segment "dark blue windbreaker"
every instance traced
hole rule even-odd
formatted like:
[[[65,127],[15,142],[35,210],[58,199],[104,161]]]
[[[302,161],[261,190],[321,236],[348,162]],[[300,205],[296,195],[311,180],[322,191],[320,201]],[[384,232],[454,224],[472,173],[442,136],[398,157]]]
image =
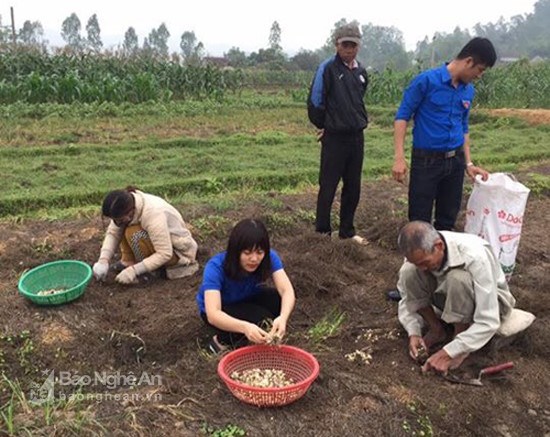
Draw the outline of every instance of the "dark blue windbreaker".
[[[351,133],[360,131],[366,128],[368,123],[367,113],[363,99],[367,89],[368,81],[366,70],[359,64],[358,68],[350,70],[337,54],[320,64],[311,85],[308,98],[308,115],[310,120],[315,126],[328,132],[341,133]]]

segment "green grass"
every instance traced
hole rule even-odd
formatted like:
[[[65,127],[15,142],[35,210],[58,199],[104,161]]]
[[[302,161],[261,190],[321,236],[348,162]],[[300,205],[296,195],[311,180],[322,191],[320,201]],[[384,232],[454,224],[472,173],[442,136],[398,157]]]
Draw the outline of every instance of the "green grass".
[[[313,326],[309,328],[306,335],[313,343],[318,344],[323,342],[329,338],[336,336],[339,332],[342,325],[345,319],[345,313],[334,308],[328,312]]]
[[[95,419],[94,415],[90,410],[90,406],[85,405],[77,396],[66,399],[53,399],[38,403],[28,399],[26,394],[27,390],[23,388],[21,382],[16,379],[11,379],[2,372],[0,376],[0,429],[3,435],[14,436],[27,435],[31,436],[48,429],[52,432],[52,426],[57,431],[56,435],[101,435],[107,431],[100,422]]]
[[[209,202],[222,208],[224,200],[271,191],[292,192],[317,183],[320,148],[302,105],[283,92],[273,94],[245,93],[241,99],[233,98],[223,104],[208,102],[191,102],[183,104],[160,104],[111,107],[111,117],[90,109],[94,105],[12,105],[11,115],[0,120],[0,172],[3,176],[3,188],[0,194],[0,220],[13,220],[21,217],[42,218],[61,218],[96,215],[103,197],[110,190],[131,185],[164,197],[176,204]],[[472,160],[492,171],[515,171],[518,166],[550,159],[550,149],[547,144],[548,126],[531,126],[517,119],[492,117],[485,113],[475,113],[471,121]],[[364,178],[390,176],[393,162],[393,108],[373,107],[369,109],[371,124],[366,132]],[[29,118],[28,112],[39,106],[42,113],[38,118]],[[274,224],[283,226],[285,218],[273,216]],[[188,107],[200,108],[187,116],[183,115]]]
[[[534,173],[528,173],[529,180],[524,183],[530,188],[532,194],[537,195],[550,195],[550,176],[546,175],[542,175]]]
[[[233,424],[229,424],[222,428],[217,428],[213,426],[209,425],[205,423],[200,430],[202,435],[206,435],[212,437],[237,437],[246,436],[246,431],[239,426]]]
[[[405,434],[414,436],[431,437],[434,435],[433,426],[430,418],[427,414],[420,412],[426,408],[419,402],[414,401],[407,404],[407,409],[412,417],[411,422],[405,419],[402,423],[402,428]]]
[[[60,392],[50,398],[49,393],[41,390],[46,378],[45,374],[39,370],[41,362],[30,331],[24,330],[20,332],[10,333],[4,332],[0,334],[0,435],[37,435],[38,431],[42,436],[45,429],[51,431],[53,426],[59,435],[93,435],[106,431],[101,424],[95,420],[95,416],[91,410],[94,406],[88,401],[78,396],[79,391],[61,397]],[[59,347],[56,352],[56,357],[64,353]],[[25,374],[23,378],[15,376]]]

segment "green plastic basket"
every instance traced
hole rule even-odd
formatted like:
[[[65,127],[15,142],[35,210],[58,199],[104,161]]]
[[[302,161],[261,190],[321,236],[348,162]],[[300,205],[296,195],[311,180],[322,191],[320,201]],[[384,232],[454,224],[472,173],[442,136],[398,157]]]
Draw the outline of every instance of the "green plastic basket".
[[[18,286],[19,291],[22,295],[38,305],[59,305],[75,300],[83,294],[88,284],[92,277],[92,270],[90,266],[84,262],[73,260],[62,260],[44,264],[34,268],[23,274],[19,281]],[[39,292],[53,289],[64,289],[64,291],[48,295],[38,295]]]

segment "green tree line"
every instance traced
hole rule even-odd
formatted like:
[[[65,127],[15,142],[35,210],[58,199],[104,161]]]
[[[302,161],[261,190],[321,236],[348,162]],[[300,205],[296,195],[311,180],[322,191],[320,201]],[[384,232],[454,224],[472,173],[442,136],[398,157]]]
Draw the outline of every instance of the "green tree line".
[[[417,64],[423,68],[451,59],[468,40],[475,36],[485,36],[492,40],[496,47],[500,59],[513,58],[550,58],[550,0],[539,0],[534,6],[533,12],[515,16],[506,21],[503,17],[494,23],[478,23],[470,30],[457,27],[451,32],[439,32],[418,42],[414,51],[406,50],[402,31],[393,26],[380,26],[370,23],[362,25],[363,43],[358,58],[368,69],[379,71],[389,68],[404,71]],[[134,27],[129,27],[125,33],[123,41],[114,48],[107,51],[103,48],[100,25],[96,13],[89,18],[84,28],[78,16],[74,12],[62,22],[61,34],[66,44],[61,50],[75,54],[106,53],[121,57],[145,56],[166,61],[171,59],[186,65],[200,65],[212,58],[206,57],[204,44],[197,38],[194,31],[186,30],[180,36],[179,53],[170,53],[168,41],[171,35],[165,23],[151,30],[141,43]],[[295,70],[313,71],[322,60],[334,53],[334,45],[332,34],[339,25],[346,23],[344,18],[335,23],[324,45],[314,50],[301,50],[292,56],[285,54],[280,43],[283,30],[277,21],[272,23],[267,46],[249,54],[234,46],[226,52],[222,60],[223,65],[239,68],[258,68],[274,70]],[[50,49],[44,37],[44,31],[40,22],[25,21],[15,36],[18,45],[45,51]],[[11,45],[11,37],[7,27],[3,26],[0,15],[0,46]]]

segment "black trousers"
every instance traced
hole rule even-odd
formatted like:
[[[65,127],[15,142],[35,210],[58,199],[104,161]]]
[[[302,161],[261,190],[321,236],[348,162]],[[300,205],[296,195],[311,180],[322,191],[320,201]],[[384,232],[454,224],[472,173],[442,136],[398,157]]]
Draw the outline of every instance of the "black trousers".
[[[450,158],[446,158],[439,156],[416,156],[413,151],[411,167],[408,199],[409,203],[408,214],[409,221],[418,220],[432,223],[432,213],[435,205],[434,227],[439,230],[453,230],[461,205],[465,165],[464,153],[460,153]]]
[[[339,181],[343,181],[341,197],[339,236],[343,238],[350,238],[355,235],[354,220],[355,213],[360,199],[362,167],[364,154],[364,135],[361,131],[353,134],[337,134],[325,133],[322,140],[321,160],[319,178],[319,189],[317,201],[316,220],[316,231],[322,233],[331,233],[330,215],[333,201]]]
[[[260,292],[249,299],[238,303],[226,305],[222,304],[222,311],[235,318],[253,323],[259,326],[265,321],[270,319],[272,320],[280,315],[281,307],[281,299],[279,294],[276,289],[268,287],[263,287]],[[229,345],[233,347],[237,347],[245,345],[248,340],[243,334],[225,331],[215,327],[209,323],[205,313],[201,313],[202,318],[206,324],[214,328],[219,342],[225,345]]]

